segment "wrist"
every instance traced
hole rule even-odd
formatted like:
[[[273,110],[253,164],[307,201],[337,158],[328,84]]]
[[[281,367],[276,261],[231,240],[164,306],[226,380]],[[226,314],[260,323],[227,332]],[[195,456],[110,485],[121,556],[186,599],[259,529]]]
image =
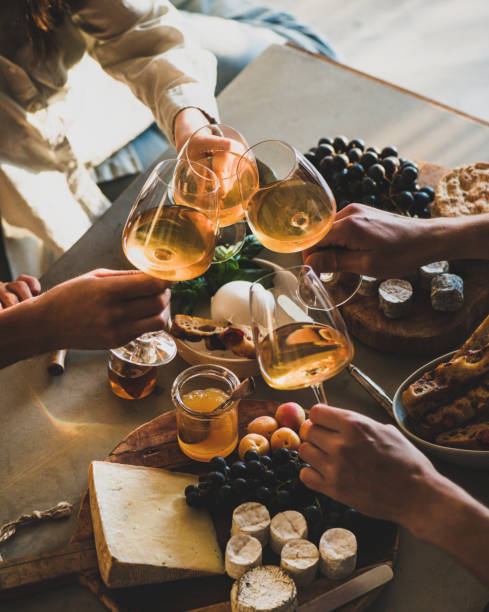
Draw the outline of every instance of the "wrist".
[[[191,135],[200,128],[210,123],[210,120],[200,109],[193,107],[188,107],[179,111],[175,117],[174,124],[175,145],[178,153]]]

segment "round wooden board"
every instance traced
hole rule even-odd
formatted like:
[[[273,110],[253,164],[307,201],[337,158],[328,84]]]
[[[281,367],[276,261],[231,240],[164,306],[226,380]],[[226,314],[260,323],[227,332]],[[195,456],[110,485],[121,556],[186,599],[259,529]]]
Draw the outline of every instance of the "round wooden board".
[[[460,345],[480,321],[489,311],[489,261],[468,261],[457,262],[457,272],[462,276],[464,283],[464,305],[458,311],[450,313],[437,312],[432,308],[428,292],[415,287],[413,306],[408,316],[398,319],[389,319],[379,310],[377,297],[368,297],[357,294],[351,301],[342,307],[343,316],[351,334],[367,345],[381,351],[420,355],[427,355],[444,353]],[[419,183],[423,185],[435,186],[448,169],[434,164],[419,162]]]
[[[109,589],[103,584],[97,571],[89,570],[79,575],[79,582],[89,588],[112,612],[137,612],[163,609],[167,612],[187,611],[230,612],[229,596],[232,580],[225,576],[209,577],[123,589]],[[112,462],[152,467],[161,467],[196,473],[206,473],[206,465],[190,461],[180,450],[176,438],[176,424],[175,415],[172,410],[143,425],[131,433],[114,449],[106,460]],[[398,545],[398,526],[382,521],[372,521],[372,529],[365,542],[360,541],[358,573],[382,563],[392,566],[396,557]],[[240,436],[245,432],[247,423],[257,416],[265,414],[273,415],[278,403],[258,400],[241,400],[239,410]],[[82,502],[78,520],[78,527],[72,539],[72,545],[93,537],[88,495],[86,492]],[[310,586],[299,591],[299,604],[310,601],[339,584],[324,578],[319,578]],[[367,609],[380,593],[381,587],[338,609],[344,612],[359,612]],[[222,549],[229,536],[230,521],[216,521],[216,529]]]

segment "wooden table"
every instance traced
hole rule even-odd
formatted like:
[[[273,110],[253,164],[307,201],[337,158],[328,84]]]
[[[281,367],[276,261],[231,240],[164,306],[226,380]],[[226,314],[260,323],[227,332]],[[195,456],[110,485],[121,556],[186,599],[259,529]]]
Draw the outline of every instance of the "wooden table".
[[[320,136],[344,134],[381,146],[395,144],[405,157],[452,166],[489,159],[489,125],[342,66],[289,48],[276,46],[268,49],[219,96],[222,119],[242,131],[250,143],[269,138],[283,138],[305,152]],[[87,484],[87,471],[90,460],[101,459],[132,429],[171,407],[169,392],[174,376],[186,366],[179,358],[159,370],[157,394],[136,403],[117,399],[108,391],[104,352],[70,352],[66,372],[60,379],[47,376],[45,357],[35,358],[0,371],[0,524],[24,512],[46,508],[64,499],[77,503]],[[479,612],[489,600],[489,593],[449,556],[403,531],[394,579],[371,609],[376,612]],[[104,216],[44,275],[44,288],[96,267],[127,267],[120,246],[121,231],[133,199],[144,178],[134,183]],[[78,586],[67,586],[29,598],[2,603],[1,610],[7,612],[56,611],[85,612],[105,609],[89,592]],[[392,394],[400,382],[423,361],[419,358],[381,354],[356,343],[355,363]],[[64,545],[71,535],[75,519],[22,531],[0,550],[6,559],[43,552]],[[360,411],[385,422],[385,414],[345,372],[327,383],[328,397],[332,404]],[[438,468],[484,502],[489,504],[488,473],[470,471],[439,463]],[[260,380],[255,397],[283,399],[285,393],[271,390]],[[286,398],[309,403],[313,395],[304,391],[286,394]],[[294,263],[294,256],[279,257],[282,264]]]

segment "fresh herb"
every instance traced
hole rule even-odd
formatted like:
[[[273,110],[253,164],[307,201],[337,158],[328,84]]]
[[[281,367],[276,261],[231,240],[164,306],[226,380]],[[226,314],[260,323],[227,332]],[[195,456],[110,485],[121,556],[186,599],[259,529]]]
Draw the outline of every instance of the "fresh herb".
[[[263,247],[253,235],[247,235],[241,250],[237,255],[224,262],[211,265],[205,274],[195,279],[176,283],[172,288],[172,312],[182,314],[191,315],[198,303],[210,299],[220,287],[229,282],[237,280],[242,280],[254,282],[266,273],[253,259]]]

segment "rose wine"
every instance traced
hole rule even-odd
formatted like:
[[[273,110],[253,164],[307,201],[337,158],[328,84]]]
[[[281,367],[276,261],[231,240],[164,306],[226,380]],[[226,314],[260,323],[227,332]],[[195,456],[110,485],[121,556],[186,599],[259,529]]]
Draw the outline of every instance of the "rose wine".
[[[266,247],[275,252],[291,253],[303,250],[312,246],[322,239],[328,232],[334,220],[335,212],[335,204],[331,202],[330,198],[321,185],[311,182],[307,182],[297,179],[292,179],[274,183],[254,193],[247,206],[247,218],[253,232],[258,240]]]
[[[353,356],[353,349],[351,344],[344,335],[329,326],[314,323],[294,322],[278,328],[261,340],[257,353],[264,379],[270,386],[280,389],[299,389],[318,384],[336,374],[350,362]]]
[[[206,271],[212,261],[215,245],[216,224],[203,213],[187,206],[167,205],[145,211],[127,222],[123,237],[123,246],[126,256],[136,268],[152,276],[173,281],[188,280],[199,276]]]

